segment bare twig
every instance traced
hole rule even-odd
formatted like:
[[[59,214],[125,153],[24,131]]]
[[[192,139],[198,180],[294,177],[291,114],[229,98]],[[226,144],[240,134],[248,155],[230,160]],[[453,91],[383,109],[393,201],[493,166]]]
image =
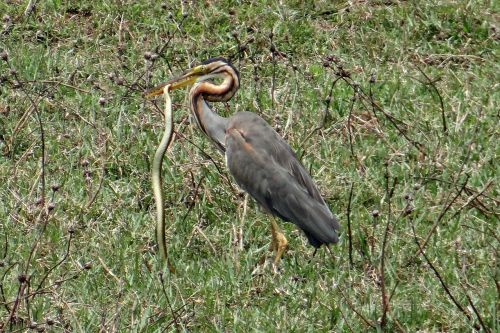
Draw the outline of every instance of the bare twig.
[[[46,279],[54,269],[61,265],[64,261],[68,258],[70,250],[71,242],[73,235],[73,231],[70,231],[67,246],[66,252],[59,262],[58,262],[47,271],[44,277],[43,277],[35,290],[35,293],[41,289]]]
[[[235,39],[236,43],[236,48],[237,52],[236,53],[238,60],[238,71],[241,71],[241,53],[242,49],[241,47],[241,43],[238,37],[238,33],[235,31],[233,31],[232,36]],[[232,58],[231,56],[230,59]]]
[[[9,244],[8,241],[7,231],[5,231],[4,236],[5,240],[4,245],[4,252],[2,258],[2,260],[5,260],[6,256],[7,258]],[[3,228],[6,228],[5,224],[4,226],[3,224]]]
[[[433,88],[437,95],[439,99],[441,108],[441,113],[443,130],[443,134],[447,135],[448,130],[446,121],[444,104],[443,99],[440,93],[435,84],[436,80],[432,80],[419,66],[415,66],[419,71],[426,79],[427,80],[429,85]]]
[[[249,58],[253,65],[253,72],[254,92],[255,100],[257,109],[261,112],[262,108],[259,89],[260,89],[259,80],[260,80],[259,76],[258,65],[253,55]]]
[[[376,328],[376,326],[366,318],[358,311],[355,309],[353,305],[339,287],[335,289],[340,293],[342,297],[346,302],[349,308],[360,317],[362,321],[368,325],[370,327],[374,329]]]
[[[182,223],[183,225],[187,217],[191,211],[195,204],[198,197],[200,187],[205,177],[204,175],[203,175],[195,186],[194,193],[193,197],[187,210],[183,218],[182,219]],[[191,176],[193,177],[193,175],[191,172]]]
[[[166,299],[167,303],[175,324],[177,332],[181,332],[180,324],[179,324],[177,316],[173,309],[171,304],[170,299],[165,289],[164,281],[162,272],[159,272],[159,278],[162,286],[162,290]]]
[[[473,196],[464,204],[456,211],[450,219],[454,219],[464,208],[468,206],[473,202],[486,191],[490,188],[493,183],[493,182],[491,179],[484,187],[483,189],[478,192]],[[465,188],[464,188],[465,190],[467,189]]]
[[[386,324],[386,320],[389,309],[389,301],[386,288],[385,281],[385,252],[386,248],[389,238],[389,232],[391,224],[391,205],[392,197],[396,187],[397,183],[397,178],[394,178],[392,187],[389,191],[389,181],[390,177],[388,169],[388,163],[385,164],[386,194],[388,202],[388,210],[386,227],[384,233],[381,250],[380,269],[381,291],[382,314],[380,322],[381,327],[384,328]]]
[[[461,194],[464,189],[466,186],[470,176],[467,174],[464,182],[461,188],[448,204],[444,205],[443,208],[438,216],[438,217],[432,226],[422,245],[419,244],[419,250],[415,253],[414,257],[417,257],[427,245],[431,237],[437,228],[440,222],[452,205]]]
[[[407,331],[401,326],[401,325],[399,321],[395,318],[393,318],[393,320],[396,325],[396,328],[400,331],[398,332],[403,332],[403,333]]]
[[[372,75],[369,81],[369,98],[370,100],[374,100],[372,88],[372,86],[375,82],[376,81],[375,74],[372,74]],[[372,102],[371,104],[372,108],[371,109],[373,114],[377,120],[378,121],[379,121],[375,106]]]
[[[7,300],[6,300],[4,291],[3,286],[3,282],[6,276],[11,269],[19,263],[17,263],[15,262],[5,269],[5,270],[0,281],[0,290],[4,306],[9,314],[11,310],[8,306]]]
[[[32,104],[38,121],[40,131],[41,149],[41,160],[40,164],[41,174],[41,202],[45,209],[45,214],[48,214],[48,208],[46,204],[46,181],[45,168],[46,160],[45,137],[45,133],[42,120],[41,118],[41,114],[38,108],[33,100],[29,97],[27,91],[26,93]]]
[[[41,117],[41,113],[38,107],[38,100],[36,103],[29,91],[26,90],[23,84],[20,84],[20,87],[26,97],[30,101],[33,111],[35,112],[39,127],[40,132],[41,148],[41,167],[40,165],[41,173],[41,204],[45,209],[45,213],[48,214],[48,209],[46,204],[45,191],[45,166],[46,160],[45,137],[45,133]],[[10,61],[6,60],[17,82],[21,82],[16,70],[12,65]]]
[[[91,94],[91,91],[86,90],[80,87],[79,87],[69,84],[60,81],[52,80],[28,80],[24,81],[20,81],[18,82],[22,84],[25,83],[37,83],[50,84],[58,86],[62,86],[73,89],[74,90],[88,94]]]
[[[463,223],[461,223],[460,226],[471,229],[481,234],[489,235],[491,237],[495,238],[495,239],[500,245],[500,238],[495,231],[486,225],[484,225],[484,227],[489,233],[489,234],[482,230],[476,227]],[[489,246],[492,246],[492,244],[489,244]]]
[[[425,248],[430,238],[437,228],[441,220],[449,209],[451,208],[451,206],[455,201],[461,194],[464,189],[466,188],[468,180],[470,176],[466,173],[466,178],[463,184],[453,199],[446,205],[444,205],[438,217],[431,228],[431,229],[424,241],[422,245],[422,249]],[[467,151],[459,170],[454,180],[454,185],[458,184],[459,178],[461,175],[470,156],[472,149],[471,150],[472,145],[470,143],[467,148]],[[451,197],[452,192],[450,191],[447,196],[446,201]],[[420,253],[420,249],[415,253],[414,257],[417,257]],[[477,126],[476,129],[477,131]]]
[[[469,296],[465,287],[461,282],[460,284],[461,286],[464,294],[466,297],[470,305],[477,317],[480,324],[484,331],[484,332],[488,333],[492,331],[485,325],[485,324],[479,312]]]
[[[95,201],[98,195],[102,188],[106,173],[105,162],[106,161],[102,161],[102,165],[101,172],[100,180],[97,188],[89,199],[85,207],[87,209],[89,209]],[[105,139],[104,146],[104,153],[102,159],[104,160],[107,152],[107,139]]]
[[[43,294],[47,294],[52,293],[48,290],[56,286],[59,286],[63,283],[72,280],[76,279],[78,276],[85,268],[81,268],[80,270],[76,272],[76,273],[64,278],[54,281],[53,283],[46,287],[40,289],[40,290],[27,293],[24,293],[24,296],[20,297],[20,301],[23,300],[27,300],[34,297],[34,296]],[[11,304],[15,303],[15,300],[7,303],[5,304]]]
[[[353,86],[353,95],[351,99],[351,104],[349,110],[348,123],[347,125],[349,137],[349,143],[351,154],[351,155],[354,159],[355,156],[353,147],[352,128],[352,114],[354,106],[356,99],[356,87]]]
[[[352,239],[351,222],[350,218],[352,198],[353,193],[354,183],[351,183],[351,187],[350,188],[348,204],[347,211],[347,215],[348,235],[349,255],[349,261],[351,269],[353,267],[353,263],[352,250],[353,249],[352,244]]]
[[[341,78],[342,77],[337,77],[332,83],[328,96],[326,99],[326,103],[325,108],[323,112],[323,117],[321,121],[318,126],[313,129],[301,142],[299,148],[302,148],[305,144],[311,137],[312,135],[321,129],[326,125],[327,118],[331,116],[329,110],[332,98],[333,92],[333,90],[336,84]]]
[[[450,299],[459,310],[466,316],[469,321],[472,321],[472,317],[468,311],[457,301],[453,295],[445,282],[441,276],[438,271],[429,259],[426,254],[417,237],[414,225],[415,224],[411,223],[412,233],[413,231],[414,240],[416,244],[419,248],[420,253],[422,254],[426,262],[432,270],[439,281],[441,285]],[[479,325],[474,324],[474,329],[479,330],[480,329]]]
[[[344,314],[340,307],[338,308],[340,312],[340,313],[346,324],[350,332],[354,333],[355,332],[347,320],[347,319]]]
[[[234,187],[233,182],[228,179],[227,173],[225,173],[217,163],[205,150],[183,134],[181,132],[177,131],[178,132],[175,132],[178,136],[192,145],[199,150],[203,157],[209,160],[214,166],[217,170],[220,176],[224,179],[226,183],[231,189],[233,193],[238,193],[238,189]]]
[[[153,62],[153,60],[143,73],[138,76],[130,85],[128,85],[126,92],[123,94],[122,99],[123,99],[128,96],[128,95],[132,89],[136,86],[141,79],[150,72],[151,72],[154,66],[157,62],[157,61]],[[173,31],[168,37],[167,41],[163,44],[161,48],[160,47],[156,53],[157,53],[159,57],[165,52],[171,41],[175,35],[175,34],[177,30]],[[178,25],[178,31],[181,28],[184,21],[187,16],[188,15],[183,15],[181,22]]]
[[[423,180],[426,182],[433,181],[439,182],[451,185],[456,185],[456,182],[438,178],[436,177],[423,177],[417,176],[416,179]],[[482,190],[478,197],[483,197],[494,202],[496,206],[497,205],[500,205],[500,200],[490,195],[485,194]],[[470,187],[466,186],[464,190],[470,195],[470,194],[475,193],[479,193],[479,191]]]
[[[100,182],[99,180],[98,188],[94,191],[92,195],[89,199],[88,202],[85,207],[87,209],[89,209],[92,205],[97,197],[97,196],[102,188],[102,186],[104,182],[106,171],[104,164],[103,164],[101,172]]]
[[[349,72],[344,69],[338,60],[337,61],[333,60],[336,65],[336,74],[347,84],[353,88],[357,92],[360,97],[360,101],[363,102],[363,99],[369,102],[372,107],[372,110],[375,116],[379,120],[374,110],[377,110],[383,114],[402,136],[423,154],[425,154],[424,146],[420,143],[412,139],[407,135],[406,131],[401,128],[397,123],[403,124],[408,127],[408,125],[401,121],[397,119],[392,115],[384,110],[374,99],[373,94],[371,88],[371,84],[376,80],[373,76],[370,80],[370,87],[369,94],[365,93],[361,87],[357,84],[352,79]]]
[[[329,109],[331,104],[333,94],[333,90],[336,84],[341,78],[340,76],[333,80],[333,81],[326,99],[325,108],[323,112],[323,118],[318,129],[323,128],[326,124],[327,120],[331,117]]]
[[[174,314],[176,314],[177,318],[181,317],[185,309],[189,304],[190,303],[185,303],[173,311]],[[151,325],[158,323],[168,316],[164,312],[162,309],[161,311],[163,314],[153,322],[152,321]],[[175,324],[175,319],[172,318],[167,324],[167,325],[162,328],[162,332],[166,331],[170,328],[169,327]],[[157,316],[157,314],[153,314],[148,317],[148,320],[153,318],[153,317]]]
[[[5,328],[8,324],[12,330],[12,320],[14,317],[20,302],[22,296],[27,285],[26,281],[29,277],[25,276],[27,275],[21,274],[18,278],[20,284],[18,290],[14,303],[11,309],[11,311],[7,320],[3,325]]]
[[[416,141],[409,137],[405,130],[404,130],[397,124],[402,122],[387,112],[374,100],[372,93],[367,94],[360,88],[358,88],[359,95],[369,102],[373,110],[377,110],[383,114],[400,134],[420,152],[423,154],[426,154],[422,144]],[[353,84],[345,78],[342,79],[347,83],[353,86]]]
[[[271,99],[273,112],[275,109],[275,90],[276,70],[276,48],[273,42],[273,34],[272,32],[269,34],[271,46],[270,48],[272,56],[272,63],[273,67],[272,72],[271,93]]]

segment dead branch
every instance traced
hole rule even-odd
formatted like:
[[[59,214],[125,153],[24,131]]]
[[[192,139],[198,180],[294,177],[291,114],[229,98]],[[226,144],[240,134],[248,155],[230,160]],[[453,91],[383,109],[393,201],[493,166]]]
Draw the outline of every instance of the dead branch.
[[[443,130],[443,134],[447,135],[448,131],[446,121],[445,113],[445,109],[443,99],[440,93],[435,84],[436,80],[432,80],[419,66],[415,66],[419,71],[426,79],[427,80],[429,85],[433,88],[437,95],[439,99],[441,108],[441,113]]]
[[[352,197],[353,193],[354,183],[351,183],[347,211],[347,216],[348,234],[349,254],[349,259],[350,267],[353,268],[353,262],[352,249],[353,251],[352,241],[351,220],[350,221],[351,209]]]

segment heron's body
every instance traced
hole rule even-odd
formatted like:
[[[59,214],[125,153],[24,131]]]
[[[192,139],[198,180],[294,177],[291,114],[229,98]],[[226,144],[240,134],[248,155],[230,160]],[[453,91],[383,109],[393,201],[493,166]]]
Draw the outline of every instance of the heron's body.
[[[249,112],[240,112],[230,117],[226,133],[226,159],[229,170],[240,187],[247,192],[268,212],[288,222],[292,222],[302,229],[313,247],[318,247],[323,244],[334,243],[338,241],[337,233],[338,223],[326,205],[312,179],[299,161],[290,147],[277,132],[256,114]]]
[[[153,96],[162,92],[162,87],[171,84],[174,89],[189,84],[194,84],[189,95],[191,109],[198,125],[202,131],[226,157],[228,169],[240,187],[247,192],[269,213],[298,226],[306,235],[311,245],[317,248],[324,244],[337,243],[338,239],[339,224],[321,196],[311,177],[296,157],[293,151],[283,138],[261,117],[252,112],[239,112],[228,118],[221,117],[210,108],[206,101],[216,102],[229,100],[239,88],[239,77],[237,72],[226,60],[220,58],[209,60],[180,77],[152,90],[148,96]],[[276,263],[280,258],[288,242],[273,220],[272,228],[273,234],[273,247],[277,252]],[[223,79],[222,84],[215,84],[212,79]]]

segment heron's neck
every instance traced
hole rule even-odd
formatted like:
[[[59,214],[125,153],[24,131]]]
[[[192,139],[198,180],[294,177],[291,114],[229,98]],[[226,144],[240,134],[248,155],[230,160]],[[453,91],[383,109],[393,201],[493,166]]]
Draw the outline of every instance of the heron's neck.
[[[212,110],[203,98],[202,94],[194,94],[192,97],[191,109],[198,125],[203,132],[210,138],[217,147],[217,148],[223,152],[225,151],[225,134],[228,122],[228,119],[220,116]]]

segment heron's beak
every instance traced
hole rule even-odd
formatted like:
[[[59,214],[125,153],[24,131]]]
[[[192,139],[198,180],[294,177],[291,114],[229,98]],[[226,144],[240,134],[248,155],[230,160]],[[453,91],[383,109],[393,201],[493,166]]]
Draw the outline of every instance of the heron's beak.
[[[163,94],[163,90],[165,86],[170,85],[170,91],[190,85],[194,84],[198,78],[206,73],[205,66],[201,65],[188,70],[180,76],[163,83],[151,89],[144,93],[144,97],[149,99],[150,98]]]

